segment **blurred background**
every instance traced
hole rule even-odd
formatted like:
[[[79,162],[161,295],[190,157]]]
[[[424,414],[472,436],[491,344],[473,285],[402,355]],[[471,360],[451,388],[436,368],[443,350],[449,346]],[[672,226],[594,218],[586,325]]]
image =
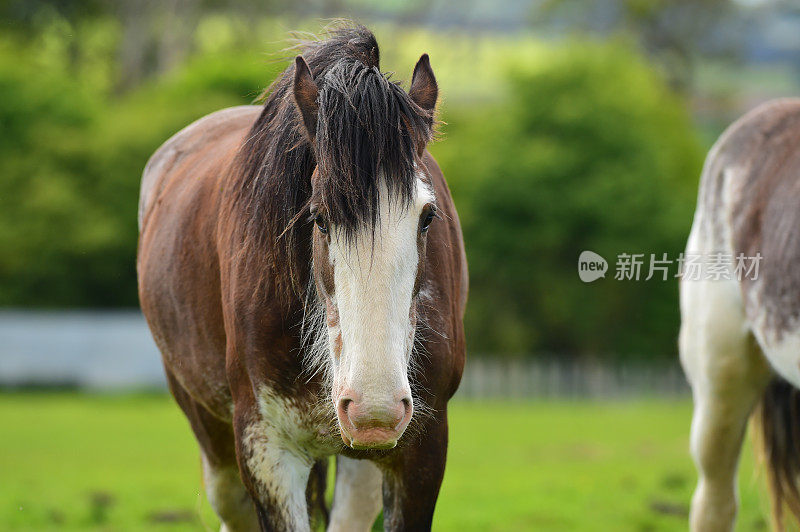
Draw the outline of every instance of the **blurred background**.
[[[437,515],[436,529],[683,530],[694,474],[686,449],[691,405],[677,358],[678,308],[674,266],[668,279],[635,280],[614,280],[615,257],[623,253],[678,257],[689,231],[703,158],[718,135],[733,119],[767,99],[797,94],[800,83],[800,5],[791,0],[162,0],[0,0],[0,403],[0,529],[207,529],[217,526],[201,492],[197,453],[185,421],[166,396],[159,358],[137,306],[135,267],[138,182],[149,155],[178,129],[218,108],[251,103],[285,66],[292,30],[319,33],[331,18],[347,16],[370,26],[381,45],[382,69],[407,82],[418,55],[429,52],[440,87],[441,139],[430,147],[449,181],[463,225],[472,278],[467,318],[468,369],[451,414],[451,457]],[[760,483],[744,465],[741,529],[765,529]],[[607,258],[610,273],[589,285],[577,276],[577,256],[586,249]],[[509,426],[501,438],[486,427]]]

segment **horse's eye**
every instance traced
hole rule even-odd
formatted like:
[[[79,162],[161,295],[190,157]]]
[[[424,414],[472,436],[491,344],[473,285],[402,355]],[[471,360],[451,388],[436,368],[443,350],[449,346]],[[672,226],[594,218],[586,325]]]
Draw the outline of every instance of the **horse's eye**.
[[[315,216],[314,221],[321,233],[326,234],[328,233],[328,226],[326,221],[323,216],[319,214]]]
[[[429,228],[436,214],[434,209],[430,209],[422,221],[421,232],[426,233]]]

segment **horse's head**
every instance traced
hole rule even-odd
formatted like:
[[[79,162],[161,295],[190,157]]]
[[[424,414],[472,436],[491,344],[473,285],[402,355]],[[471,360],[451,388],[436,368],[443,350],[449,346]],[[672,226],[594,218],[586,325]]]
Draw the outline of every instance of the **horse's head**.
[[[423,275],[428,228],[436,217],[436,200],[430,178],[422,169],[421,157],[431,134],[438,88],[426,54],[416,64],[409,94],[380,74],[376,63],[358,62],[324,72],[318,85],[302,56],[295,63],[294,97],[314,151],[316,167],[313,173],[310,209],[315,225],[313,232],[313,278],[320,307],[324,308],[325,325],[321,329],[325,347],[321,362],[330,375],[331,395],[343,441],[353,448],[393,448],[413,417],[414,405],[408,376],[418,319],[417,302]]]

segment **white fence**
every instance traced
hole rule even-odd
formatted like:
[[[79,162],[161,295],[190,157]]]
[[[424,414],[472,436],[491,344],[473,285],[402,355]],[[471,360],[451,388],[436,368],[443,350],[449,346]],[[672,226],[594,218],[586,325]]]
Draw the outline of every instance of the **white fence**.
[[[507,360],[491,358],[469,357],[457,397],[466,398],[545,398],[550,397],[565,398],[621,398],[646,395],[663,396],[684,396],[690,391],[677,360],[671,364],[663,362],[646,363],[604,363],[585,361],[546,359]]]
[[[152,388],[165,388],[165,382],[159,355],[142,316],[138,311],[40,312],[0,311],[0,387],[63,386],[94,390]],[[515,360],[469,356],[457,398],[510,398],[543,397],[608,398],[647,395],[683,395],[689,391],[677,362],[670,364],[606,364],[549,359]]]
[[[0,311],[0,386],[62,386],[92,389],[111,389],[165,387],[166,383],[158,352],[143,317],[138,310],[124,311],[64,311],[60,312]]]

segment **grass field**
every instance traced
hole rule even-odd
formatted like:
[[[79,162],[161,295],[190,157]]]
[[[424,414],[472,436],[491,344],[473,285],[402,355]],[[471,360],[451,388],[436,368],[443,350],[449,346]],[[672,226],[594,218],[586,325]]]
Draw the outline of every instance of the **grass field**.
[[[691,408],[689,401],[645,400],[624,403],[554,402],[453,402],[450,409],[451,442],[447,470],[435,517],[434,530],[643,530],[684,530],[695,473],[686,449]],[[23,394],[0,394],[0,530],[215,530],[218,525],[202,493],[198,452],[185,419],[166,395],[109,396],[63,393]],[[763,479],[755,473],[752,455],[747,447],[741,467],[740,486],[742,505],[737,530],[767,529],[764,517],[768,503],[762,489]]]

